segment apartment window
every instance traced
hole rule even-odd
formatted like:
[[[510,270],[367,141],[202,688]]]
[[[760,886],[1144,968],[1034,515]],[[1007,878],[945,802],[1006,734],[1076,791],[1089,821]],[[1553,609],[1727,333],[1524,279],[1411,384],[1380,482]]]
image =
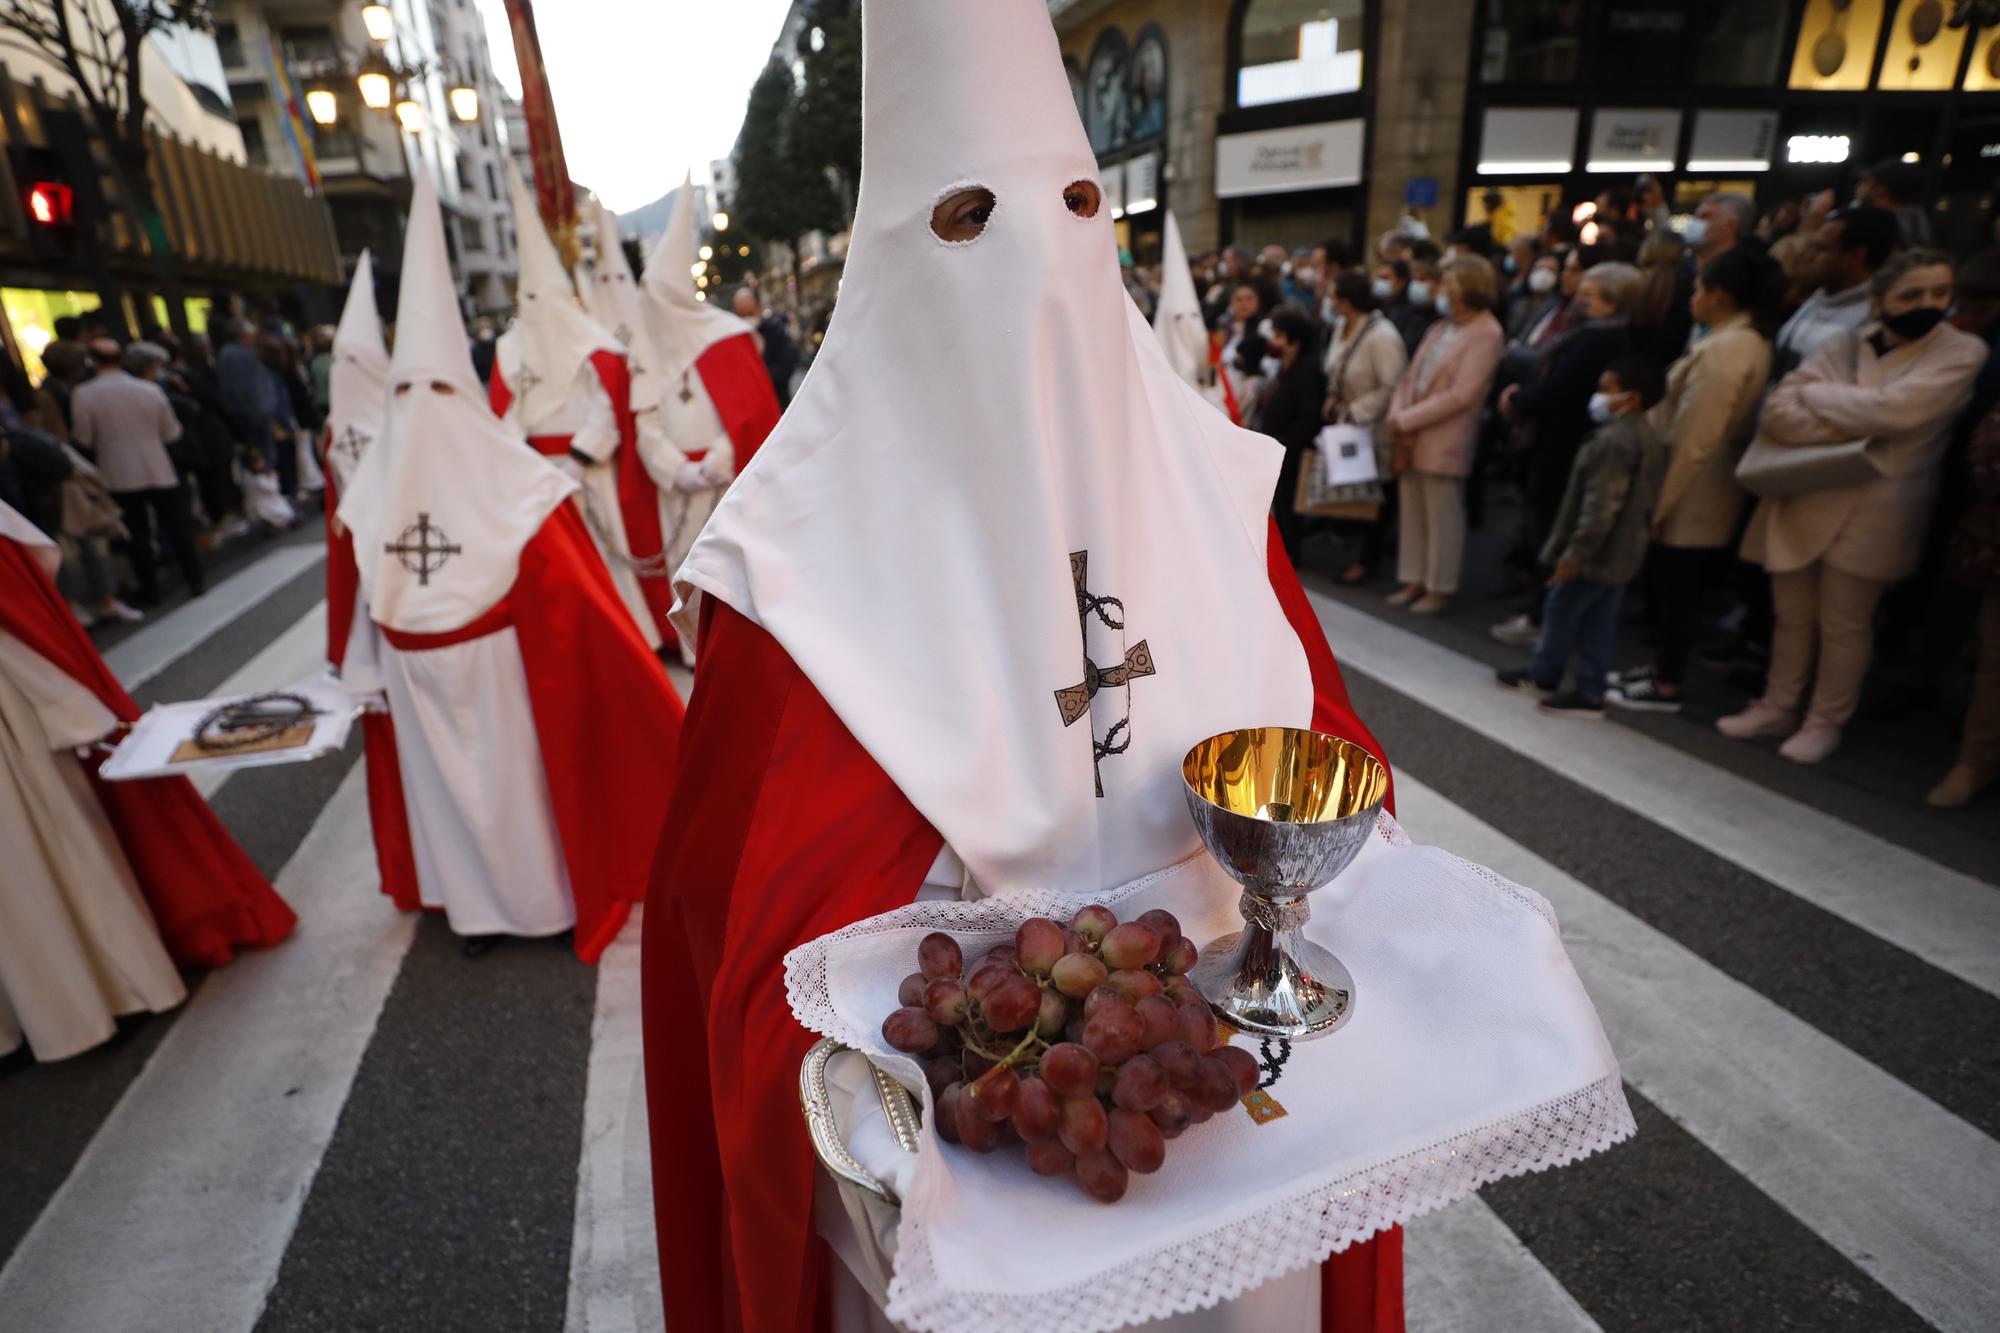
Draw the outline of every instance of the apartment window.
[[[486,247],[483,223],[475,219],[464,219],[460,223],[462,248],[469,252],[483,252]]]
[[[1238,106],[1247,107],[1353,92],[1362,86],[1362,45],[1365,6],[1361,0],[1327,3],[1322,0],[1252,0],[1241,19],[1241,63],[1236,76]]]
[[[281,32],[281,39],[286,59],[293,64],[314,64],[337,60],[339,52],[330,29],[323,26],[285,27]]]
[[[484,164],[484,172],[486,181],[488,198],[498,201],[501,197],[497,180],[497,176],[493,164],[489,161]]]
[[[256,165],[266,165],[268,161],[266,151],[262,123],[257,120],[244,120],[238,122],[242,135],[247,158],[250,163]]]
[[[473,190],[473,179],[468,160],[462,153],[456,157],[456,175],[460,191],[468,193]]]
[[[241,67],[244,63],[240,34],[237,25],[233,23],[218,23],[215,28],[215,37],[221,62],[227,68]]]

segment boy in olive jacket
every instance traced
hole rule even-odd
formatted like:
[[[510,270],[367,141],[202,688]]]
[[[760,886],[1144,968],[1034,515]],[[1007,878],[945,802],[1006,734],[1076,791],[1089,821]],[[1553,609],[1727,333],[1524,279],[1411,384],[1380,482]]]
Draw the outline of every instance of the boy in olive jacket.
[[[1602,718],[1607,678],[1625,585],[1640,571],[1648,543],[1651,519],[1660,496],[1669,458],[1669,443],[1646,419],[1645,412],[1665,395],[1665,373],[1655,359],[1629,355],[1614,362],[1602,374],[1589,408],[1597,429],[1576,455],[1554,527],[1540,557],[1555,570],[1549,581],[1540,638],[1527,668],[1499,670],[1497,680],[1505,688],[1542,690],[1541,712],[1560,717]],[[1562,691],[1563,677],[1574,661],[1573,687]]]

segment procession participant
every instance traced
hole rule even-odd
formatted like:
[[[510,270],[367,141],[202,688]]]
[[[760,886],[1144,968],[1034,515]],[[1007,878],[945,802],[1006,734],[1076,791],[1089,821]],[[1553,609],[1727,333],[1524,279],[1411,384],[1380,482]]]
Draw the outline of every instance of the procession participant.
[[[642,326],[658,365],[660,392],[658,419],[660,433],[682,461],[674,465],[673,495],[666,496],[665,549],[667,570],[678,569],[731,480],[746,466],[780,417],[779,403],[750,324],[698,296],[691,277],[696,255],[693,188],[684,180],[663,235],[648,258],[644,272]],[[694,645],[683,636],[680,652],[690,666],[694,660]]]
[[[109,1039],[120,1015],[171,1010],[187,996],[176,966],[221,966],[240,949],[273,945],[289,934],[296,918],[185,778],[110,783],[96,776],[96,760],[78,753],[140,715],[70,611],[52,579],[60,558],[56,547],[15,510],[0,502],[0,846],[5,848],[4,881],[0,881],[0,1056],[26,1043],[41,1062],[70,1057]]]
[[[623,602],[651,648],[662,646],[671,599],[669,570],[661,562],[658,493],[638,454],[626,351],[615,336],[583,310],[535,209],[534,200],[511,163],[506,169],[516,219],[519,309],[513,324],[501,338],[488,392],[494,414],[524,430],[530,444],[580,484],[575,500]]]
[[[454,293],[434,185],[420,176],[412,196],[382,437],[362,455],[337,514],[353,540],[361,598],[379,634],[379,670],[390,705],[422,907],[442,909],[459,935],[549,936],[574,928],[576,953],[595,961],[645,891],[645,872],[663,820],[660,774],[672,772],[682,708],[670,684],[625,611],[570,499],[577,485],[488,411],[470,360]]]
[[[380,436],[387,405],[389,361],[376,304],[371,253],[363,249],[333,338],[329,382],[329,411],[322,441],[326,487],[327,661],[356,698],[380,691],[374,626],[357,600],[357,573],[353,538],[336,513],[362,457]],[[362,714],[369,810],[382,891],[404,910],[418,910],[421,904],[396,751],[393,720],[387,712],[373,707]]]
[[[1198,388],[1209,380],[1210,339],[1177,223],[1171,211],[1167,213],[1161,265],[1161,294],[1152,324],[1172,367],[1180,377]]]
[[[1316,726],[1376,748],[1349,705],[1336,664],[1273,531],[1268,510],[1282,451],[1215,414],[1176,376],[1122,287],[1097,167],[1074,108],[1046,8],[1036,0],[872,0],[863,10],[865,164],[841,304],[810,377],[758,461],[730,490],[677,576],[677,590],[702,590],[701,669],[684,742],[683,769],[655,867],[644,954],[646,1051],[666,1326],[777,1333],[841,1322],[853,1281],[813,1233],[814,1156],[797,1106],[799,1064],[814,1039],[788,1010],[782,962],[789,949],[930,892],[1064,892],[1080,903],[1198,853],[1179,768],[1193,742],[1251,722]],[[1256,1305],[1293,1312],[1273,1329],[1384,1333],[1401,1328],[1400,1230],[1259,1288]],[[1172,1331],[1239,1329],[1251,1315],[1240,1301],[1159,1325]]]

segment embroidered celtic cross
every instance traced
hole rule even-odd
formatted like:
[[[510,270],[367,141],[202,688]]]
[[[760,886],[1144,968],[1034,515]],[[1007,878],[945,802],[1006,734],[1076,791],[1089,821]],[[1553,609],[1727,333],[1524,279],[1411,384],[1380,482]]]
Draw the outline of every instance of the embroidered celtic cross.
[[[1154,675],[1157,669],[1145,640],[1125,649],[1122,659],[1109,666],[1100,666],[1091,658],[1089,644],[1090,623],[1093,616],[1107,629],[1124,633],[1123,604],[1118,598],[1092,594],[1087,587],[1087,550],[1069,554],[1079,617],[1084,676],[1080,683],[1054,692],[1059,714],[1066,729],[1089,714],[1096,695],[1105,688],[1125,690],[1125,712],[1099,739],[1093,731],[1093,762],[1096,796],[1104,797],[1101,765],[1104,758],[1123,753],[1130,747],[1130,684],[1135,679]]]
[[[462,546],[449,542],[448,533],[431,524],[428,512],[420,512],[417,523],[405,528],[395,543],[385,543],[384,552],[394,554],[405,569],[418,576],[420,587],[427,586],[429,576],[441,569],[451,556],[462,552]]]
[[[343,458],[351,465],[357,463],[364,449],[372,440],[372,435],[350,424],[330,442],[330,452]]]

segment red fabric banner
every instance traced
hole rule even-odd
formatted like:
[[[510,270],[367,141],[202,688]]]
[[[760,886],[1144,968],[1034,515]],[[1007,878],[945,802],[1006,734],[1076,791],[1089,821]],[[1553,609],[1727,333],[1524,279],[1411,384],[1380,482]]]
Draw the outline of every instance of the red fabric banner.
[[[521,79],[524,119],[527,127],[537,204],[543,221],[566,266],[575,263],[578,216],[533,15],[532,0],[504,0]]]

